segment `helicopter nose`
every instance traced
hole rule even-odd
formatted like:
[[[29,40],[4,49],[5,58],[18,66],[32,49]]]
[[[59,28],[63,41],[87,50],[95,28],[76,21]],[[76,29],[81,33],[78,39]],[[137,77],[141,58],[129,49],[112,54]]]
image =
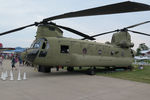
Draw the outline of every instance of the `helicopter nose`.
[[[36,49],[34,50],[30,50],[27,52],[27,56],[26,57],[28,61],[33,62],[35,59],[39,51],[40,50]]]

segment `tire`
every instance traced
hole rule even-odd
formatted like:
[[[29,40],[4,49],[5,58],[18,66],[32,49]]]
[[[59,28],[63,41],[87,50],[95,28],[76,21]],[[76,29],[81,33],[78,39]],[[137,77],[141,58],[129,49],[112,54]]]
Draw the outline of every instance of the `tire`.
[[[74,70],[74,68],[72,67],[67,67],[67,71],[69,72],[73,72]]]
[[[51,68],[50,67],[42,66],[39,65],[38,72],[49,73],[51,72]]]
[[[128,68],[131,72],[132,71],[134,67],[132,66],[128,66]]]
[[[88,69],[87,72],[88,75],[95,75],[95,70],[93,69]]]

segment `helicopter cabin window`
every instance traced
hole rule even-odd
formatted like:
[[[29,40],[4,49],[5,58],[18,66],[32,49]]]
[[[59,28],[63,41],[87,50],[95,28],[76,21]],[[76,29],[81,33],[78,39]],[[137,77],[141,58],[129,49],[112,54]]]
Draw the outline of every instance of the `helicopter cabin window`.
[[[102,50],[98,50],[98,54],[101,55],[102,54]]]
[[[61,45],[61,49],[60,53],[69,53],[69,46],[65,45]]]
[[[85,48],[83,48],[82,52],[83,50],[83,54],[87,54],[87,49]]]

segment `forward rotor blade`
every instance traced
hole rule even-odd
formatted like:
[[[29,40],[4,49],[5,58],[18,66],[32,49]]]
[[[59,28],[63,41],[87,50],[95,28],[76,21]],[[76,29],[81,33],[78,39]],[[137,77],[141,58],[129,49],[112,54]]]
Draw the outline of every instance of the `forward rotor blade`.
[[[150,36],[150,34],[148,34],[141,32],[129,30],[128,31],[135,33],[142,35]]]
[[[108,5],[99,7],[98,7],[84,10],[72,12],[59,15],[51,17],[44,19],[42,20],[47,22],[48,21],[60,19],[65,18],[79,17],[88,16],[98,15],[113,14],[122,13],[133,12],[142,11],[146,11],[150,10],[150,5],[148,5],[140,3],[128,1],[124,2]]]
[[[142,25],[148,23],[150,23],[150,21],[147,21],[137,24],[126,27],[126,29],[137,27],[137,26]]]
[[[0,36],[8,34],[14,32],[22,30],[28,27],[30,27],[36,25],[35,23],[33,24],[28,25],[18,28],[14,29],[1,33],[0,32]]]
[[[49,23],[51,24],[58,27],[71,32],[83,37],[91,40],[96,40],[94,38],[87,35],[83,33],[68,27],[63,26],[54,24],[55,23]]]

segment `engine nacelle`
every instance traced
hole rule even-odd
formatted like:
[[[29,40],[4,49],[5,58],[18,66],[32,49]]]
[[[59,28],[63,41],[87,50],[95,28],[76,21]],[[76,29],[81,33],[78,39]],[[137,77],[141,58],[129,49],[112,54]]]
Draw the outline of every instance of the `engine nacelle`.
[[[122,48],[130,48],[134,46],[133,42],[132,44],[131,41],[131,37],[129,33],[125,31],[120,31],[120,32],[113,34],[112,38],[111,43],[112,44],[119,46]]]
[[[122,41],[118,44],[116,45],[119,46],[122,48],[129,48],[134,47],[134,43],[130,43],[126,41]]]

